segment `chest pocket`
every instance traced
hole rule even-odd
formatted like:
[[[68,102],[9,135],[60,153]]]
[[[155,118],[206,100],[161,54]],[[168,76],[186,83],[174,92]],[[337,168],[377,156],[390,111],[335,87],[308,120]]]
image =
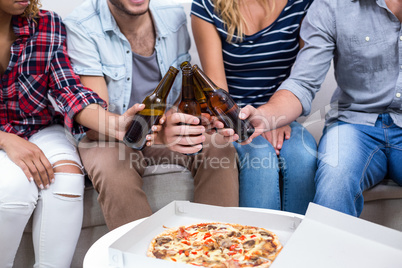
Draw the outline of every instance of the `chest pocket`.
[[[49,102],[46,96],[47,96],[48,78],[46,74],[33,75],[21,74],[18,78],[19,87],[18,90],[19,103],[21,110],[28,114],[33,114],[38,113],[48,106]]]
[[[123,93],[124,93],[126,77],[126,68],[123,66],[112,66],[102,65],[102,70],[108,89],[109,98],[111,102],[115,102],[119,99],[120,99]]]
[[[349,45],[352,57],[352,64],[356,71],[363,73],[369,73],[381,71],[388,68],[390,63],[390,59],[392,51],[395,51],[394,47],[390,46],[390,42],[387,42],[387,37],[385,33],[379,32],[375,32],[367,33],[361,32],[363,33],[357,33],[349,38]]]

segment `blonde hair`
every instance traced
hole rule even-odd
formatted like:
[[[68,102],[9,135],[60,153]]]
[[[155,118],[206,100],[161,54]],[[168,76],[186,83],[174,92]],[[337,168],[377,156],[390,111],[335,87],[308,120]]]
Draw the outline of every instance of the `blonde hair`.
[[[28,6],[25,10],[23,14],[22,15],[23,17],[32,18],[32,19],[36,18],[39,12],[39,10],[41,7],[41,5],[40,0],[31,0],[28,2],[30,2]]]
[[[226,41],[230,43],[235,42],[241,42],[243,39],[246,26],[246,21],[243,15],[240,10],[240,0],[213,0],[215,7],[215,13],[218,14],[223,21],[227,31],[228,35]],[[268,0],[256,0],[263,6],[267,14],[267,17],[271,13],[275,6],[275,1],[273,1],[271,8]],[[233,38],[234,36],[236,31],[236,38],[234,41]]]

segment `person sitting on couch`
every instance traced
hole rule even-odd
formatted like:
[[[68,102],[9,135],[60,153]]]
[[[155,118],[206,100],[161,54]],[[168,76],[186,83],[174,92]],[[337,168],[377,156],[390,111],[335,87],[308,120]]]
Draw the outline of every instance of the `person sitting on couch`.
[[[315,179],[316,193],[313,202],[354,216],[360,216],[364,202],[362,192],[382,181],[386,176],[402,186],[402,174],[400,165],[402,161],[402,55],[402,36],[400,30],[402,19],[402,6],[399,1],[389,0],[368,1],[354,0],[350,1],[338,0],[316,0],[311,5],[301,27],[301,37],[306,44],[300,52],[290,76],[266,104],[256,109],[250,106],[243,108],[244,118],[249,116],[260,132],[266,127],[258,120],[253,120],[259,114],[271,120],[285,116],[287,122],[291,122],[301,114],[306,115],[310,112],[312,100],[324,80],[333,58],[336,79],[338,86],[332,97],[331,109],[326,113],[326,125],[318,148],[318,168]]]
[[[133,116],[139,107],[133,107],[125,115],[117,116],[105,111],[105,102],[95,93],[81,84],[78,76],[73,73],[66,50],[66,32],[59,16],[54,13],[39,9],[40,5],[38,0],[22,1],[0,0],[0,90],[0,168],[1,172],[0,185],[0,267],[12,267],[25,227],[32,214],[33,216],[32,232],[35,257],[35,267],[50,267],[69,268],[82,227],[84,182],[83,168],[74,142],[68,132],[76,134],[85,132],[83,125],[120,139],[124,138],[126,118]],[[102,121],[92,120],[99,116],[114,118],[102,125]],[[55,101],[58,112],[52,104],[51,98]],[[122,122],[114,127],[112,122]]]
[[[194,37],[202,65],[206,74],[222,88],[228,91],[240,107],[249,104],[257,107],[265,103],[289,74],[298,52],[300,39],[298,30],[312,0],[294,1],[261,0],[252,2],[241,0],[217,0],[211,1],[193,0],[191,18]],[[287,125],[272,131],[268,131],[255,138],[252,143],[246,145],[234,144],[239,156],[239,206],[283,210],[305,215],[309,203],[313,200],[315,191],[314,178],[317,166],[316,159],[317,144],[313,136],[298,122],[294,121]]]
[[[149,95],[157,85],[170,66],[178,68],[183,61],[190,61],[189,49],[191,41],[187,30],[185,13],[180,5],[173,5],[163,1],[147,0],[133,2],[128,0],[88,0],[78,7],[64,20],[68,33],[68,52],[71,58],[75,72],[80,76],[83,84],[95,90],[108,102],[110,111],[120,114],[136,103],[141,103],[145,96]],[[108,139],[104,140],[96,134],[88,134],[79,143],[79,150],[83,164],[95,188],[99,192],[98,200],[101,206],[108,228],[113,229],[131,221],[151,215],[152,211],[142,188],[142,176],[146,166],[158,164],[177,164],[188,168],[194,177],[194,202],[224,206],[238,206],[238,174],[235,150],[231,142],[236,136],[232,129],[223,130],[228,136],[224,138],[218,134],[212,136],[205,133],[205,126],[199,126],[196,117],[179,113],[168,113],[163,126],[155,126],[158,133],[150,144],[157,143],[163,146],[147,146],[141,151],[132,149]],[[167,100],[169,105],[175,104],[181,92],[181,77],[178,76]],[[203,151],[194,157],[183,154],[195,153],[199,150],[203,142]],[[179,125],[185,122],[192,122],[193,126]],[[184,134],[193,133],[193,137]]]

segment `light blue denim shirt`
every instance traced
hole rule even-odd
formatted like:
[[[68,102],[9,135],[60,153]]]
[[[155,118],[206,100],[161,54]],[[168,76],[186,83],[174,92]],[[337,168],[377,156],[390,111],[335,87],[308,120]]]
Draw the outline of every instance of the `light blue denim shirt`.
[[[122,114],[127,110],[130,99],[132,83],[132,53],[130,44],[126,38],[121,32],[107,4],[107,0],[87,0],[73,11],[64,21],[67,29],[68,52],[73,64],[74,71],[79,75],[98,76],[104,76],[108,87],[109,101],[109,111],[118,114]],[[182,6],[169,4],[162,0],[151,0],[150,9],[156,31],[156,41],[155,48],[160,71],[162,76],[167,72],[169,66],[179,67],[182,62],[191,60],[188,51],[190,47],[190,39],[187,29],[187,20]],[[179,73],[167,99],[168,104],[173,104],[179,98],[181,90],[181,76]]]
[[[332,59],[334,60],[335,76],[338,85],[331,100],[331,108],[325,117],[327,125],[335,120],[368,125],[374,125],[379,113],[389,113],[397,126],[402,127],[402,33],[401,22],[392,13],[385,4],[385,0],[315,0],[308,11],[301,28],[301,37],[305,42],[305,46],[299,53],[290,77],[281,85],[280,89],[287,89],[298,97],[303,107],[303,115],[309,114],[313,98],[324,80]]]

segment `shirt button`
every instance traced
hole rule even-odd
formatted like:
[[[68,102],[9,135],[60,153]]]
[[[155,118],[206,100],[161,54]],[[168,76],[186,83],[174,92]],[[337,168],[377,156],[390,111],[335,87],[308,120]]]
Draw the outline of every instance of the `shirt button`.
[[[400,36],[400,40],[402,41],[402,36]]]
[[[401,97],[401,93],[396,93],[396,97],[399,98]]]
[[[370,39],[370,37],[368,36],[364,39],[368,42]]]
[[[125,52],[128,54],[131,52],[128,50]]]
[[[129,78],[128,76],[127,81],[130,81],[130,77]]]

